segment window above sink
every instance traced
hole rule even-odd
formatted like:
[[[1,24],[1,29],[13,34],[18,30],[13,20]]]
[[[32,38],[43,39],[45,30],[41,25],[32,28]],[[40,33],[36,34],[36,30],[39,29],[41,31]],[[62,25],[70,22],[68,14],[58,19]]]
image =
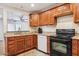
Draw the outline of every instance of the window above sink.
[[[30,30],[29,25],[29,20],[28,16],[24,15],[25,14],[17,13],[16,15],[16,12],[7,12],[7,16],[8,24],[8,31],[29,31]]]

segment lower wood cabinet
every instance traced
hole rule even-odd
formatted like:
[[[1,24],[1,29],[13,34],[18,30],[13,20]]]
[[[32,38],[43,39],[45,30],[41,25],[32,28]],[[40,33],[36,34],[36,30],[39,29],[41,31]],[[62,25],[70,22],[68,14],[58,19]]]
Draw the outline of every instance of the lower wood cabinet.
[[[31,45],[31,41],[29,40],[28,35],[25,40],[25,50],[26,50],[30,49]]]
[[[47,36],[47,52],[50,56],[50,38],[51,37]]]
[[[37,48],[38,48],[37,36],[38,35],[35,35],[33,36],[34,40],[34,47]]]
[[[75,56],[79,56],[79,40],[75,39],[73,39],[72,42],[72,55]]]
[[[15,55],[22,52],[36,47],[37,45],[35,44],[37,44],[36,40],[37,42],[36,35],[28,35],[26,36],[21,36],[11,37],[7,37],[7,39],[5,39],[5,43],[6,49],[5,48],[6,52],[6,55],[11,55],[9,56]]]
[[[6,55],[15,55],[16,51],[16,41],[14,37],[10,37],[6,38],[9,39],[5,41],[6,43],[5,47],[6,46],[5,48],[7,49],[5,49],[6,51]]]
[[[23,37],[19,36],[14,39],[16,39],[17,51],[16,49],[17,53],[23,52],[25,47],[25,37]]]

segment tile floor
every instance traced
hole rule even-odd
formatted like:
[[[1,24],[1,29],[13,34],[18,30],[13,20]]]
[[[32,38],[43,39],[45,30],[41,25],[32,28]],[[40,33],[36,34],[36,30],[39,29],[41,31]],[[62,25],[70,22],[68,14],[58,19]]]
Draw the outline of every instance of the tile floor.
[[[17,55],[18,56],[50,56],[48,55],[43,53],[35,49],[34,49],[32,50],[31,50],[27,52]]]

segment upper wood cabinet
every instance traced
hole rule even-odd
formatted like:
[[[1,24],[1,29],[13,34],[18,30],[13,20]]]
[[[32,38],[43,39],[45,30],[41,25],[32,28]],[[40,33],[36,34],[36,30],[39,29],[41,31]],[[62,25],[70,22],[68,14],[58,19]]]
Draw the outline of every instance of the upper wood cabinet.
[[[55,17],[52,15],[51,10],[50,10],[40,13],[40,16],[39,25],[52,25],[56,23],[55,21]]]
[[[40,13],[40,18],[39,23],[40,27],[42,25],[46,25],[47,20],[46,22],[47,19],[45,18],[47,17],[46,12],[42,12],[44,13]]]
[[[67,15],[72,13],[72,11],[70,9],[70,4],[65,4],[60,6],[56,8],[55,7],[55,12],[54,16],[59,17],[57,16],[62,16]]]
[[[39,26],[39,14],[31,14],[30,17],[30,25],[33,26]]]
[[[79,23],[79,4],[77,3],[73,3],[75,4],[71,4],[71,9],[73,13],[74,21],[75,23]]]
[[[56,24],[56,18],[54,17],[58,17],[67,15],[72,14],[72,11],[73,9],[71,4],[64,4],[62,5],[49,10],[42,12],[38,14],[32,14],[30,18],[30,22],[31,26],[41,26],[48,25],[52,25]]]

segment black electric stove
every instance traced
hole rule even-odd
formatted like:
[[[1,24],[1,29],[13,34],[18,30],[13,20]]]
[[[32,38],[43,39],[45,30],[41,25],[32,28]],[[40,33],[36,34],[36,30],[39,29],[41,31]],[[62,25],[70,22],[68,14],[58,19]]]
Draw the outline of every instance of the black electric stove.
[[[72,54],[72,38],[75,34],[75,29],[56,29],[56,36],[50,36],[50,51],[51,51],[50,55],[53,56],[71,56]]]

